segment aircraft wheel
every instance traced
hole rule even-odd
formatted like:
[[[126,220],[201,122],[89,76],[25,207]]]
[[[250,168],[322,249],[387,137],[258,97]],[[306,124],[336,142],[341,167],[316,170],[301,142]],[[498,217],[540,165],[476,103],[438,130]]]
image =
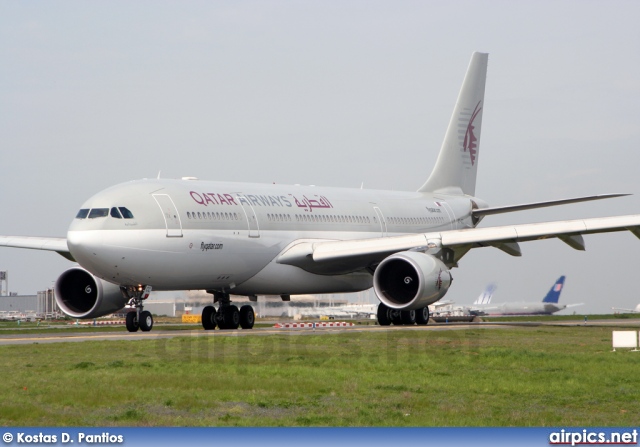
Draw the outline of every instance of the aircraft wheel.
[[[139,324],[137,318],[137,313],[136,311],[132,311],[127,313],[126,318],[126,327],[129,332],[137,332],[139,328]]]
[[[216,325],[216,309],[212,306],[205,306],[202,312],[202,325],[205,330],[211,330],[215,329]]]
[[[419,325],[427,325],[430,315],[428,306],[426,306],[416,311],[416,323]]]
[[[139,326],[142,331],[147,332],[151,331],[153,326],[153,319],[152,314],[148,311],[144,311],[140,313],[140,317]]]
[[[230,306],[230,319],[229,317],[230,324],[230,328],[233,329],[238,329],[240,322],[240,314],[238,309],[235,305],[231,305],[233,306]]]
[[[403,325],[402,317],[401,315],[401,311],[394,309],[390,309],[390,315],[391,323],[394,325]]]
[[[388,326],[391,324],[390,311],[390,310],[385,304],[381,303],[378,305],[377,312],[377,320],[379,325],[382,326]]]
[[[251,305],[245,305],[240,308],[239,318],[240,326],[244,329],[252,329],[254,325],[255,321],[255,314]]]
[[[238,309],[235,305],[226,306],[221,309],[222,315],[222,324],[219,325],[221,329],[237,329],[239,325],[240,321],[240,315]]]
[[[414,325],[416,322],[416,311],[414,310],[410,310],[406,311],[401,311],[400,316],[403,325]]]

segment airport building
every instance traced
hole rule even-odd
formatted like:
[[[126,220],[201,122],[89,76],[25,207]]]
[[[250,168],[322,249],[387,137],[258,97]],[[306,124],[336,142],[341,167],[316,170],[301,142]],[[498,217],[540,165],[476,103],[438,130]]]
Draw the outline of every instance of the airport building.
[[[10,319],[12,320],[30,318],[57,318],[63,315],[55,300],[55,294],[53,289],[50,289],[36,293],[38,295],[18,295],[0,296],[0,320],[5,319]]]

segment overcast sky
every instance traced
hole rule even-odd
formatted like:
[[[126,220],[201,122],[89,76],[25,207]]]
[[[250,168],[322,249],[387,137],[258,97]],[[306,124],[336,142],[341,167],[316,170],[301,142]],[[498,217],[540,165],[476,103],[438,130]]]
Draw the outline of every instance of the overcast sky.
[[[298,1],[233,1],[0,2],[0,235],[64,236],[78,208],[88,197],[113,184],[137,178],[194,176],[211,180],[295,183],[377,189],[417,190],[431,172],[472,51],[490,52],[476,194],[493,206],[611,192],[634,193],[632,197],[485,218],[482,226],[610,215],[640,213],[639,151],[640,147],[640,1]],[[462,259],[447,298],[470,304],[490,281],[499,285],[493,301],[540,300],[560,274],[568,275],[561,303],[586,303],[578,312],[609,312],[612,306],[633,307],[640,302],[637,286],[640,241],[629,233],[586,236],[587,252],[577,252],[558,240],[522,244],[523,258],[514,258],[492,248],[473,250]],[[3,248],[0,252],[0,269],[9,271],[9,289],[27,295],[49,287],[70,263],[55,253]]]

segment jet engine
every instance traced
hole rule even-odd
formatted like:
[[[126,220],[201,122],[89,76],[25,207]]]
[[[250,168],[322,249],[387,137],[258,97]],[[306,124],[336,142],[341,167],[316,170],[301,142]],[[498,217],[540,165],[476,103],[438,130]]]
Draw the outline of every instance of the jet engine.
[[[110,314],[123,308],[128,300],[121,291],[119,286],[99,279],[81,267],[72,267],[61,274],[55,284],[55,297],[58,305],[64,313],[74,318],[81,318],[86,319],[95,318]]]
[[[407,251],[393,254],[382,261],[375,270],[373,279],[374,289],[380,301],[391,309],[402,310],[417,310],[435,302],[444,296],[450,286],[452,278],[448,268],[438,259],[433,256],[424,253]]]

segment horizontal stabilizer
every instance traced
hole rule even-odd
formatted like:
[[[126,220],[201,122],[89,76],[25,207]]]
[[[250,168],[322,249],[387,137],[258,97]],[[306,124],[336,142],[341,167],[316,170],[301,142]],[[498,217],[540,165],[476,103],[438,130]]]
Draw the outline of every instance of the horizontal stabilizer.
[[[600,195],[588,196],[576,198],[563,199],[550,201],[539,202],[524,204],[496,207],[478,209],[474,209],[472,213],[474,217],[478,217],[495,214],[499,214],[520,211],[554,206],[575,203],[597,200],[619,197],[627,196],[632,194],[602,194]]]

